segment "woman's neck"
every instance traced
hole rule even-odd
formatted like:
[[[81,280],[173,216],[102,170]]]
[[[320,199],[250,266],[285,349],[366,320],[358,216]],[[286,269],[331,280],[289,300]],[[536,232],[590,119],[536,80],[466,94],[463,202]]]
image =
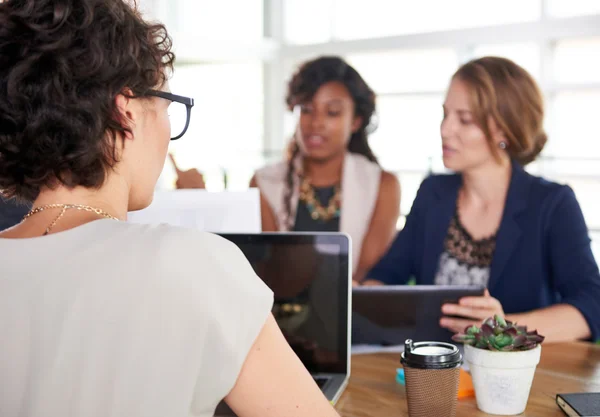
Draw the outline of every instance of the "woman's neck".
[[[63,186],[59,186],[54,189],[45,189],[41,191],[38,197],[33,204],[33,208],[51,204],[73,204],[87,206],[99,209],[122,220],[126,220],[128,209],[128,191],[124,184],[121,186],[117,186],[109,180],[99,189],[90,189],[82,187],[76,187],[72,189]]]
[[[340,183],[342,175],[343,164],[345,155],[341,153],[341,155],[322,161],[315,160],[307,158],[304,161],[304,170],[305,174],[310,180],[312,185],[318,187],[322,187],[334,185]]]
[[[491,163],[467,172],[463,172],[463,184],[462,191],[464,199],[477,206],[486,207],[500,202],[504,203],[510,183],[512,170],[510,160],[504,160],[500,163]]]

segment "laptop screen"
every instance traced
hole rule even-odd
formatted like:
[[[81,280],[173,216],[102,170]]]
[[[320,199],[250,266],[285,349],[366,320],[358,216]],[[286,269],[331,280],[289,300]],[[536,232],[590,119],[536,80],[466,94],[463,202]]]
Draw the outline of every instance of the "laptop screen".
[[[349,268],[349,242],[346,236],[339,234],[295,234],[275,233],[273,234],[222,234],[222,236],[236,244],[246,256],[257,274],[274,291],[274,300],[273,313],[284,335],[293,349],[311,373],[346,373],[348,364],[348,298],[350,277]]]

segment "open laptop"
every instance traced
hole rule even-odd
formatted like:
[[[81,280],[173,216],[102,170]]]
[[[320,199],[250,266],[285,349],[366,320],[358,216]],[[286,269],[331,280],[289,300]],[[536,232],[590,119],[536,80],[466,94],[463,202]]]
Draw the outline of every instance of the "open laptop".
[[[440,286],[436,285],[424,286],[399,285],[401,286],[373,286],[355,287],[352,291],[352,344],[357,345],[403,345],[405,340],[451,342],[452,333],[438,324],[442,316],[441,306],[446,303],[457,303],[460,298],[467,296],[482,296],[485,288],[477,286]]]
[[[348,382],[350,371],[351,250],[349,238],[342,233],[264,233],[260,234],[220,234],[240,248],[252,265],[257,274],[274,292],[273,314],[290,345],[309,371],[327,398],[333,403],[337,401]],[[232,415],[223,402],[217,409],[216,415]]]

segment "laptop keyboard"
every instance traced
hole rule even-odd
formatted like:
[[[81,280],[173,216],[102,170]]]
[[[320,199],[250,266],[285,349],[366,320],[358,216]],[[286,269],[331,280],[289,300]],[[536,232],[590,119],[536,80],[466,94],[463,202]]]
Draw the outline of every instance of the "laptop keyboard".
[[[325,385],[329,380],[329,378],[327,377],[316,377],[314,376],[313,378],[319,387],[319,388],[323,388]]]

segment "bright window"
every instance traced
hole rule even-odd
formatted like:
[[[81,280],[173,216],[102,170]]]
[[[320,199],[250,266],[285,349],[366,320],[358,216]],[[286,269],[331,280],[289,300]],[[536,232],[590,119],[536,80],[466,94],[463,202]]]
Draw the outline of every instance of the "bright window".
[[[347,55],[348,62],[355,67],[367,82],[378,94],[421,91],[445,91],[452,75],[458,66],[458,59],[455,51],[451,49],[422,49],[418,50],[403,50]]]
[[[195,101],[190,126],[185,136],[171,144],[171,150],[175,155],[180,166],[186,169],[195,167],[205,172],[207,179],[207,186],[211,189],[223,188],[223,172],[227,170],[228,184],[235,188],[246,188],[255,167],[263,163],[263,85],[262,66],[259,61],[250,63],[212,64],[178,67],[170,84],[173,93],[193,97]],[[169,177],[170,169],[167,164],[164,181],[168,184],[173,181],[174,173]]]
[[[377,102],[379,121],[379,128],[370,136],[370,143],[384,168],[395,171],[400,170],[427,170],[430,165],[430,157],[440,154],[440,133],[439,128],[442,117],[443,95],[423,96],[407,96],[398,96],[380,97]]]
[[[170,6],[176,13],[177,26],[172,29],[188,34],[192,34],[197,38],[212,40],[228,40],[243,41],[260,40],[263,36],[264,13],[262,0],[179,0],[171,1]]]
[[[290,44],[306,44],[326,42],[331,38],[331,29],[330,10],[332,6],[332,0],[287,0],[283,3],[284,11],[284,33],[285,41]]]
[[[554,64],[555,70],[555,78],[558,83],[570,83],[575,84],[596,82],[600,82],[600,37],[584,38],[564,40],[557,43],[556,48]]]
[[[555,17],[568,17],[582,15],[600,14],[600,2],[597,0],[546,0],[549,15]]]
[[[600,110],[600,89],[596,90],[578,91],[562,91],[557,94],[551,104],[550,113],[546,120],[549,132],[549,140],[546,155],[563,158],[600,158],[600,131],[598,127],[598,117]],[[600,174],[600,168],[596,166],[596,173]]]
[[[433,0],[407,1],[389,0],[335,0],[334,23],[334,39],[351,39],[372,38],[396,35],[411,34],[474,27],[531,21],[539,19],[541,12],[541,0],[505,0],[500,2],[475,0],[447,1]]]
[[[291,44],[308,44],[326,42],[333,39],[342,40],[351,40],[449,30],[455,29],[532,21],[539,19],[541,11],[541,0],[507,0],[500,2],[473,0],[463,0],[459,2],[452,2],[436,0],[421,0],[417,2],[408,2],[393,0],[372,0],[368,2],[361,0],[284,0],[285,40]]]

